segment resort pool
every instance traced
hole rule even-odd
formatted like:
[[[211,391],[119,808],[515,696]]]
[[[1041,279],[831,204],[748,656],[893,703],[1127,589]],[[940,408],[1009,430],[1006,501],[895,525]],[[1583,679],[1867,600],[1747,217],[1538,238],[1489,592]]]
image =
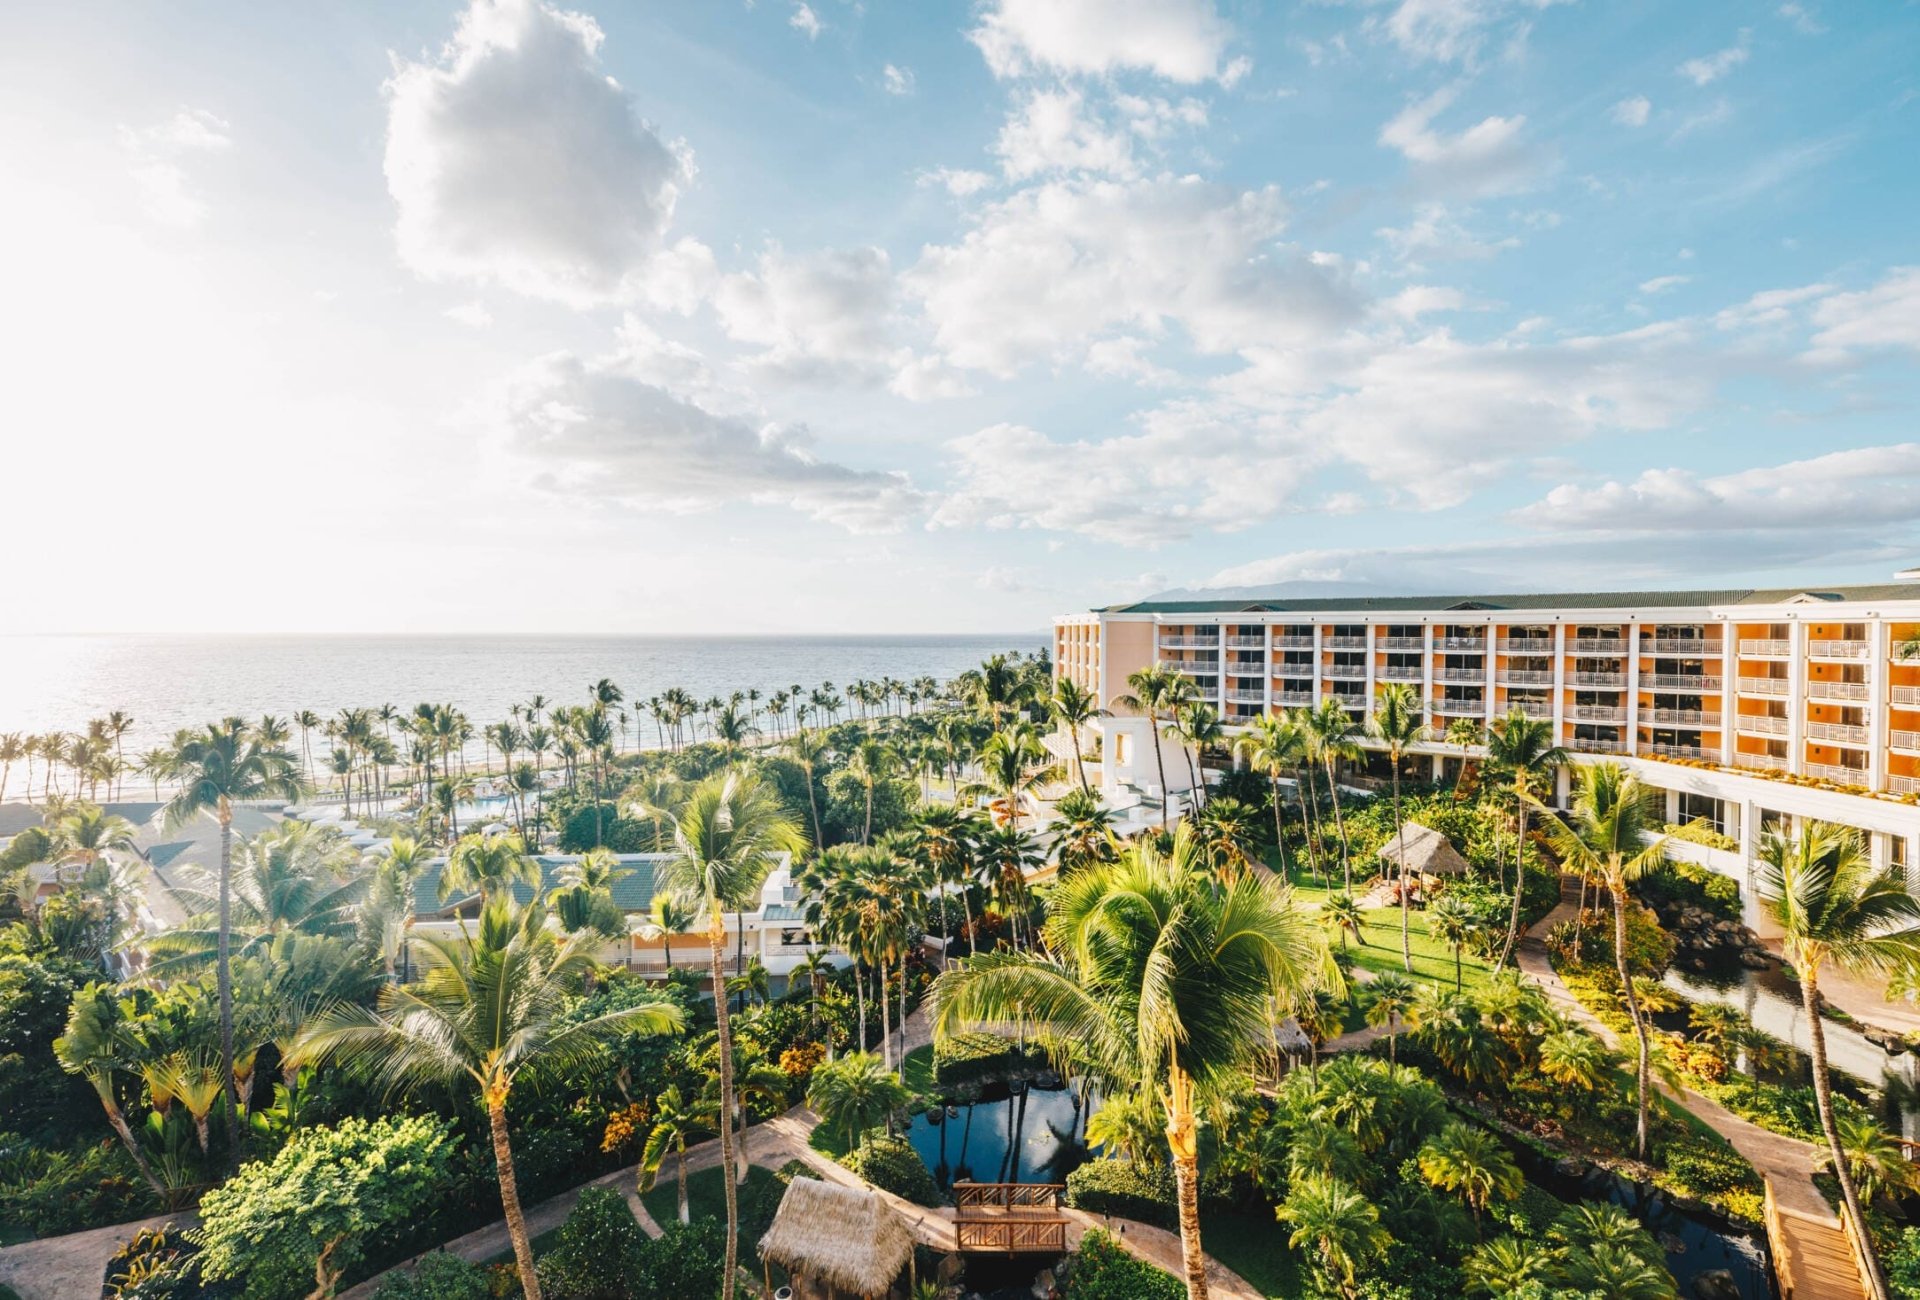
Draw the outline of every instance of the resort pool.
[[[995,1100],[959,1103],[915,1117],[907,1134],[943,1191],[956,1181],[999,1182],[1063,1182],[1067,1174],[1089,1157],[1081,1136],[1085,1120],[1075,1092],[1065,1089],[1026,1088],[1022,1092]]]

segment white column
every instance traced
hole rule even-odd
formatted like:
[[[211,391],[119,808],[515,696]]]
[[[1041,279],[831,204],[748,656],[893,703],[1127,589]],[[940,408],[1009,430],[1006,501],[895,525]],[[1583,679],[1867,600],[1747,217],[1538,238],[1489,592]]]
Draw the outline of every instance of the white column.
[[[1884,789],[1886,782],[1887,721],[1889,714],[1889,695],[1886,683],[1891,674],[1886,670],[1890,653],[1887,623],[1882,619],[1875,618],[1867,624],[1868,657],[1865,675],[1867,684],[1868,768],[1868,788],[1877,791]]]
[[[1557,620],[1554,627],[1552,707],[1553,711],[1553,739],[1556,744],[1567,745],[1569,733],[1566,726],[1564,697],[1566,672],[1565,654],[1566,624]]]
[[[1483,649],[1483,714],[1483,726],[1489,732],[1496,717],[1496,679],[1497,645],[1496,626],[1491,622],[1485,627]]]
[[[1310,685],[1314,707],[1318,706],[1323,688],[1322,659],[1324,635],[1324,624],[1316,620],[1312,628],[1312,677]]]
[[[1738,668],[1736,626],[1730,621],[1722,621],[1720,625],[1722,642],[1721,761],[1728,766],[1732,765],[1736,751],[1738,706],[1737,679]]]
[[[1274,707],[1273,684],[1277,663],[1273,644],[1274,636],[1274,626],[1270,618],[1263,622],[1263,633],[1265,644],[1263,655],[1264,668],[1262,689],[1264,694],[1263,712],[1271,713]]]
[[[1804,737],[1809,696],[1807,666],[1805,661],[1806,645],[1805,624],[1796,619],[1789,623],[1789,638],[1788,771],[1795,775],[1804,775],[1805,747]]]
[[[1364,695],[1366,714],[1370,715],[1375,706],[1375,681],[1377,672],[1376,661],[1378,624],[1370,618],[1364,625],[1365,659]]]
[[[1429,622],[1423,625],[1423,639],[1422,666],[1423,676],[1422,687],[1424,708],[1429,727],[1437,733],[1443,731],[1445,724],[1436,711],[1434,689],[1434,626]]]
[[[1625,659],[1626,681],[1626,716],[1625,735],[1626,753],[1637,754],[1639,749],[1638,734],[1640,664],[1638,633],[1639,625],[1638,620],[1630,620],[1625,629],[1626,653]]]

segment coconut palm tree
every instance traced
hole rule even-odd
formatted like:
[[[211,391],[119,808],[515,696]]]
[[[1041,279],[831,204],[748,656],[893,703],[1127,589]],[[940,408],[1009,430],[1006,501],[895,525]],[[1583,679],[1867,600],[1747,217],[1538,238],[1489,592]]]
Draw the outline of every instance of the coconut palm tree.
[[[863,846],[871,843],[871,837],[874,797],[877,785],[891,778],[896,770],[897,757],[889,746],[877,740],[864,739],[857,742],[848,756],[844,768],[863,788],[865,800],[865,812],[861,842]]]
[[[664,960],[668,968],[672,968],[671,944],[673,935],[687,932],[698,919],[698,913],[688,902],[669,893],[662,893],[655,896],[649,907],[649,921],[661,932]]]
[[[1452,950],[1456,968],[1456,991],[1463,988],[1462,950],[1480,929],[1477,915],[1452,894],[1445,894],[1436,900],[1428,910],[1429,933]]]
[[[1293,1228],[1288,1245],[1295,1250],[1306,1250],[1324,1277],[1334,1285],[1342,1296],[1351,1298],[1357,1294],[1357,1274],[1360,1266],[1381,1256],[1393,1239],[1379,1223],[1379,1210],[1357,1187],[1338,1178],[1311,1173],[1294,1181],[1283,1204],[1275,1211],[1279,1220]]]
[[[1462,1261],[1461,1269],[1466,1294],[1475,1296],[1504,1297],[1530,1284],[1538,1284],[1543,1292],[1561,1277],[1563,1259],[1558,1251],[1543,1244],[1506,1234],[1478,1245]]]
[[[1304,744],[1298,722],[1290,717],[1269,712],[1252,719],[1248,730],[1234,741],[1234,750],[1250,767],[1266,776],[1270,785],[1279,868],[1283,876],[1288,872],[1280,783],[1281,774],[1286,770],[1298,768],[1304,755]]]
[[[1267,1040],[1275,1008],[1312,986],[1337,984],[1340,978],[1322,932],[1295,905],[1287,888],[1274,877],[1247,872],[1216,879],[1199,859],[1192,834],[1182,826],[1165,857],[1150,844],[1133,844],[1116,864],[1084,870],[1055,887],[1048,899],[1047,955],[983,953],[943,973],[935,985],[936,1035],[946,1037],[982,1023],[1008,1022],[1034,1030],[1059,1053],[1071,1048],[1106,1085],[1151,1087],[1160,1093],[1175,1176],[1188,1296],[1203,1300],[1207,1287],[1198,1211],[1198,1109],[1235,1090]]]
[[[1833,1109],[1819,982],[1827,966],[1876,977],[1920,966],[1920,904],[1891,869],[1875,869],[1859,834],[1852,829],[1809,820],[1792,836],[1770,828],[1762,837],[1760,851],[1762,903],[1782,930],[1782,955],[1799,980],[1806,1011],[1815,1095],[1836,1178],[1856,1232],[1866,1231],[1861,1202]],[[1869,1249],[1876,1300],[1885,1300],[1888,1288],[1880,1266]]]
[[[29,753],[25,737],[19,732],[0,734],[0,803],[4,803],[6,790],[12,766],[28,757]]]
[[[1017,829],[1020,821],[1022,801],[1034,789],[1058,776],[1058,768],[1047,762],[1047,751],[1029,727],[1022,723],[1006,730],[995,732],[981,748],[977,761],[983,778],[965,788],[968,794],[985,794],[993,799],[995,813],[1006,826]]]
[[[518,910],[502,895],[487,901],[476,933],[455,939],[424,938],[432,956],[419,984],[384,984],[375,1009],[345,1003],[317,1016],[302,1039],[302,1052],[314,1062],[343,1058],[363,1065],[393,1088],[473,1082],[487,1112],[503,1207],[526,1300],[541,1300],[542,1293],[518,1192],[507,1120],[507,1103],[520,1076],[534,1069],[577,1072],[601,1060],[605,1043],[624,1034],[655,1035],[682,1030],[685,1013],[668,999],[649,1000],[580,1020],[568,1015],[598,936],[557,940],[543,929],[544,911],[536,902]]]
[[[812,840],[815,847],[824,847],[817,795],[815,774],[816,766],[826,758],[831,748],[823,734],[800,727],[786,744],[788,754],[802,770],[805,777],[812,828]]]
[[[1617,763],[1599,763],[1580,768],[1570,820],[1562,819],[1533,796],[1529,801],[1543,816],[1548,835],[1563,865],[1607,886],[1613,903],[1616,970],[1636,1036],[1637,1154],[1643,1161],[1648,1154],[1651,1042],[1628,962],[1627,928],[1628,884],[1664,863],[1668,837],[1650,838],[1653,828],[1662,823],[1653,810],[1654,793]]]
[[[707,913],[712,986],[720,1062],[722,1120],[734,1113],[733,1048],[725,985],[725,913],[746,911],[757,903],[763,883],[782,853],[800,853],[807,845],[803,831],[785,812],[775,791],[756,777],[731,769],[706,778],[694,788],[680,812],[674,829],[674,854],[660,869],[660,882],[668,891],[695,902]],[[738,1253],[739,1214],[734,1182],[728,1178],[726,1185],[727,1241],[722,1300],[732,1300]],[[721,1123],[722,1167],[734,1164],[732,1124]]]
[[[685,1097],[678,1085],[671,1085],[656,1097],[652,1124],[637,1169],[638,1189],[643,1195],[655,1186],[661,1166],[670,1149],[678,1156],[678,1218],[681,1225],[691,1223],[687,1187],[686,1154],[690,1139],[698,1139],[717,1129],[717,1102],[705,1096]]]
[[[239,1156],[238,1101],[234,1062],[231,960],[231,886],[233,805],[238,802],[267,799],[298,800],[307,790],[292,753],[283,747],[262,744],[240,719],[229,719],[180,736],[172,765],[180,788],[156,816],[171,831],[197,816],[212,816],[219,828],[216,967],[221,1043],[221,1066],[228,1090],[227,1124],[230,1158],[236,1168]]]
[[[912,1098],[884,1060],[872,1053],[855,1053],[818,1067],[813,1074],[806,1102],[829,1128],[842,1134],[850,1144],[863,1143],[865,1134],[883,1126],[890,1127]]]
[[[1592,1093],[1604,1084],[1613,1066],[1613,1053],[1594,1035],[1578,1028],[1568,1027],[1545,1035],[1540,1041],[1538,1052],[1540,1072],[1554,1083]]]
[[[1336,779],[1337,765],[1343,760],[1356,759],[1360,752],[1355,739],[1361,730],[1340,700],[1330,697],[1323,700],[1318,708],[1298,712],[1306,742],[1309,759],[1323,768],[1330,794],[1340,846],[1345,892],[1352,893],[1351,863]]]
[[[69,1008],[65,1032],[53,1041],[53,1053],[63,1070],[82,1078],[93,1087],[111,1126],[154,1193],[164,1195],[164,1188],[155,1175],[116,1101],[114,1075],[133,1068],[136,1043],[112,985],[92,982],[76,992]]]
[[[1176,671],[1156,663],[1137,670],[1127,677],[1128,691],[1114,700],[1117,704],[1145,715],[1149,723],[1161,793],[1163,831],[1168,828],[1170,801],[1166,781],[1160,731],[1164,715],[1169,715],[1186,694],[1190,683]]]
[[[1341,947],[1345,952],[1348,934],[1352,935],[1363,947],[1367,946],[1364,934],[1364,914],[1357,901],[1351,894],[1332,895],[1322,903],[1320,914],[1324,923],[1340,935]]]
[[[1483,1212],[1494,1199],[1511,1200],[1525,1188],[1525,1179],[1504,1146],[1486,1129],[1463,1122],[1453,1122],[1426,1140],[1416,1158],[1421,1175],[1431,1186],[1459,1195],[1473,1215],[1477,1235]]]
[[[1075,773],[1084,791],[1090,791],[1085,769],[1081,740],[1081,729],[1098,718],[1110,716],[1109,711],[1100,707],[1096,696],[1071,678],[1062,676],[1055,682],[1053,692],[1047,703],[1048,713],[1054,723],[1067,731],[1072,741]]]
[[[1401,807],[1401,767],[1406,753],[1410,748],[1427,740],[1430,734],[1422,719],[1420,698],[1415,688],[1407,683],[1389,683],[1380,688],[1375,707],[1366,727],[1368,737],[1385,750],[1390,762],[1392,805],[1401,871],[1400,900],[1401,909],[1403,965],[1408,972],[1412,970],[1410,943],[1410,879],[1405,850],[1405,825]]]
[[[1400,973],[1382,972],[1367,984],[1362,995],[1365,1003],[1364,1015],[1368,1025],[1388,1030],[1390,1063],[1397,1063],[1396,1043],[1399,1026],[1414,1005],[1415,989],[1413,981]]]
[[[1207,750],[1221,744],[1225,739],[1225,728],[1218,708],[1209,702],[1195,696],[1182,700],[1167,727],[1168,735],[1180,743],[1189,768],[1191,806],[1197,812],[1205,802],[1205,782],[1198,761]]]
[[[1487,739],[1488,762],[1509,781],[1517,806],[1516,876],[1506,938],[1494,969],[1503,969],[1517,940],[1524,892],[1528,810],[1534,802],[1535,792],[1551,787],[1556,773],[1572,761],[1567,749],[1554,743],[1552,723],[1529,717],[1524,710],[1516,706],[1495,723]]]
[[[292,820],[242,843],[237,868],[230,874],[228,940],[230,953],[252,956],[285,932],[340,936],[351,932],[371,880],[353,848],[336,830]],[[221,932],[211,923],[218,904],[218,882],[199,871],[188,871],[172,890],[194,913],[188,923],[150,936],[145,945],[153,959],[147,972],[159,977],[200,969],[216,955]]]
[[[453,896],[477,892],[487,899],[507,895],[512,884],[517,882],[537,890],[542,880],[539,864],[528,854],[518,835],[503,833],[490,836],[474,834],[463,837],[455,843],[439,880],[439,895],[442,902]]]

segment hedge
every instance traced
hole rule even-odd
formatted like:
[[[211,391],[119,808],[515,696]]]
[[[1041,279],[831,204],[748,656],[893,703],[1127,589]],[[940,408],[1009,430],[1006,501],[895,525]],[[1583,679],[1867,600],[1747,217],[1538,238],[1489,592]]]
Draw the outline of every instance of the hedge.
[[[848,1169],[881,1189],[918,1204],[930,1206],[939,1204],[941,1199],[923,1159],[905,1139],[874,1135],[840,1161]]]
[[[375,1300],[494,1300],[487,1269],[439,1249],[423,1256],[411,1272],[395,1273],[383,1282],[375,1294]]]
[[[983,1084],[1022,1078],[1047,1067],[1044,1055],[1037,1051],[1027,1052],[1014,1040],[988,1033],[967,1033],[936,1040],[934,1056],[934,1076],[936,1083],[946,1090],[977,1089]]]
[[[1140,1166],[1118,1159],[1097,1159],[1082,1165],[1067,1176],[1067,1204],[1087,1212],[1134,1220],[1170,1229],[1178,1228],[1176,1194],[1172,1172],[1164,1166]]]
[[[1069,1263],[1065,1291],[1068,1300],[1182,1300],[1186,1293],[1184,1284],[1169,1274],[1128,1254],[1113,1237],[1098,1229],[1087,1232]]]

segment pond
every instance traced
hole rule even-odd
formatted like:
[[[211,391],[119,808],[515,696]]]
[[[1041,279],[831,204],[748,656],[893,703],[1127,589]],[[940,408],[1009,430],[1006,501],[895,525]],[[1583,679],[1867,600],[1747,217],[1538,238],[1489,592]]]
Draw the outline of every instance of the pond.
[[[1083,1108],[1075,1091],[1027,1087],[1014,1094],[990,1100],[953,1104],[915,1117],[907,1137],[933,1173],[936,1185],[945,1191],[954,1181],[1059,1183],[1089,1156],[1082,1139],[1085,1115],[1098,1106],[1097,1097]]]

